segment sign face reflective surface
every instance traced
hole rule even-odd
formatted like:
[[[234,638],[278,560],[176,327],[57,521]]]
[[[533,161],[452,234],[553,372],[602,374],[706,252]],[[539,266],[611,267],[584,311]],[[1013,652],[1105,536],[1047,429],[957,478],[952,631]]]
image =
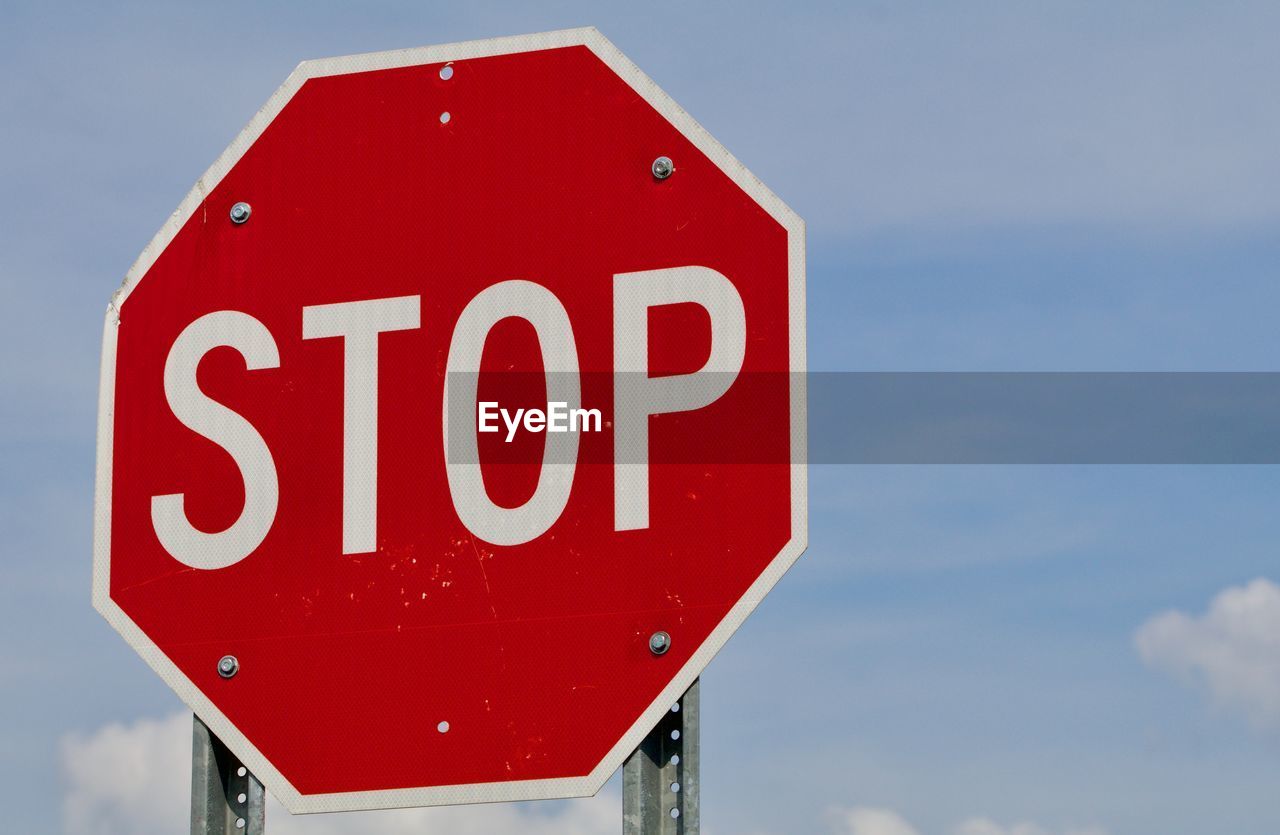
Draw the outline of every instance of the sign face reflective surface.
[[[95,542],[94,605],[291,811],[313,811],[584,795],[596,792],[802,551],[806,540],[804,444],[804,235],[802,222],[597,32],[587,29],[303,63],[206,175],[140,258],[108,310],[104,339]],[[657,632],[671,636],[665,653],[650,648]]]

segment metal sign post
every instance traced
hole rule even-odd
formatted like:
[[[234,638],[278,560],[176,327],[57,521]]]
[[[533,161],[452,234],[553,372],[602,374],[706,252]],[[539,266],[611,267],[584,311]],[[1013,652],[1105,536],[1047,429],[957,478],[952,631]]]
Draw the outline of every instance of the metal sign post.
[[[263,835],[265,819],[265,794],[263,786],[197,716],[193,716],[191,835]]]
[[[696,835],[699,831],[699,680],[695,680],[683,696],[653,729],[624,764],[623,835]]]
[[[623,835],[696,835],[699,831],[699,779],[700,754],[699,679],[691,687],[654,728],[624,764]],[[262,785],[197,716],[193,716],[191,835],[265,835],[265,793]]]

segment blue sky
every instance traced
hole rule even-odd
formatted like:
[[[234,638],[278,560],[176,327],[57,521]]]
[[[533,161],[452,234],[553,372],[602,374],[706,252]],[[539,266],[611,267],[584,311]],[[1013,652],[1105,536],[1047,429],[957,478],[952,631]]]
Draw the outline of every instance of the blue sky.
[[[76,4],[9,1],[0,10],[0,287],[8,303],[0,332],[0,783],[7,831],[34,833],[179,832],[186,803],[181,705],[89,607],[91,489],[100,312],[129,265],[190,186],[300,59],[595,24],[808,221],[811,368],[826,370],[1274,370],[1279,360],[1280,109],[1274,103],[1280,9],[1266,3],[656,3]],[[704,820],[714,833],[877,835],[1178,835],[1280,832],[1280,591],[1254,579],[1279,580],[1280,480],[1272,467],[824,466],[813,472],[811,549],[704,676]],[[358,831],[603,832],[615,827],[616,785],[601,800],[527,807],[289,820],[273,809],[271,831],[339,835]]]

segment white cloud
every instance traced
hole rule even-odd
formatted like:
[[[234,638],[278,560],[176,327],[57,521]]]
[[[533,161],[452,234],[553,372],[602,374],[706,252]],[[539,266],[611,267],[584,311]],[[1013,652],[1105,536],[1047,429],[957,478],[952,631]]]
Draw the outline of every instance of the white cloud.
[[[868,807],[834,807],[827,812],[831,835],[922,835],[919,831],[896,812],[889,809]],[[1003,826],[988,818],[980,817],[965,820],[952,830],[952,835],[1107,835],[1105,830],[1097,827],[1071,828],[1055,831],[1030,822],[1021,822]]]
[[[185,828],[189,816],[190,782],[191,716],[184,712],[161,720],[144,719],[127,725],[112,723],[88,735],[71,735],[62,741],[62,762],[67,784],[63,807],[65,835],[170,835]],[[616,835],[621,817],[620,799],[607,791],[595,798],[540,804],[509,804],[302,816],[292,816],[274,800],[268,806],[268,831],[275,835],[419,835]]]
[[[837,807],[829,810],[828,817],[832,835],[919,835],[919,832],[894,811],[888,809],[864,807],[842,808]]]
[[[1280,586],[1260,577],[1242,587],[1228,588],[1214,597],[1206,613],[1196,616],[1172,610],[1153,617],[1140,627],[1135,634],[1135,646],[1146,663],[1206,688],[1216,704],[1241,710],[1258,726],[1280,727]]]
[[[67,787],[63,805],[65,830],[70,835],[157,835],[178,831],[187,819],[190,790],[191,718],[186,713],[159,720],[143,719],[128,725],[112,723],[87,736],[72,735],[62,740],[62,760]]]

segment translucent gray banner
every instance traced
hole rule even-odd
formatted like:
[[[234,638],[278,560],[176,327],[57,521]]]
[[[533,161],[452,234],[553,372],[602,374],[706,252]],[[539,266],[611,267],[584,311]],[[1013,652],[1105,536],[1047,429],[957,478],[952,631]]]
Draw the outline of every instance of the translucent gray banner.
[[[575,385],[562,386],[564,373],[552,374],[553,390],[580,390],[580,406],[602,411],[603,432],[581,434],[577,445],[552,444],[545,463],[562,463],[558,449],[571,449],[577,463],[634,463],[633,456],[643,454],[649,463],[783,463],[804,458],[806,452],[787,443],[787,421],[769,420],[790,399],[807,405],[807,414],[795,416],[807,427],[807,460],[816,464],[1280,464],[1280,372],[816,372],[805,375],[745,373],[736,376],[721,399],[697,410],[654,415],[646,456],[627,443],[614,447],[614,392],[646,384],[643,375],[588,373],[572,375]],[[542,374],[504,372],[481,375],[479,400],[493,400],[504,406],[538,406],[546,391]],[[477,430],[476,405],[455,397],[450,406],[447,452],[450,464],[475,461],[476,444],[461,442],[459,433]],[[543,442],[530,439],[521,427],[516,444],[495,446],[495,435],[480,444],[480,457],[487,464],[543,461]],[[450,374],[452,391],[475,391],[475,379]],[[506,391],[519,392],[523,402],[503,403]]]
[[[1280,464],[1280,373],[1150,372],[894,373],[818,373],[808,375],[810,462],[815,463],[916,464]]]

